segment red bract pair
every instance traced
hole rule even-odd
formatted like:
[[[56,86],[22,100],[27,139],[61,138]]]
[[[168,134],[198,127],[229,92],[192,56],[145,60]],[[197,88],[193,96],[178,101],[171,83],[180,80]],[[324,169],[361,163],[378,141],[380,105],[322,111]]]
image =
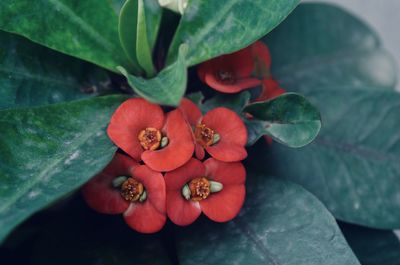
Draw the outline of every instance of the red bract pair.
[[[276,97],[285,92],[272,77],[270,72],[271,62],[271,56],[268,48],[262,41],[258,41],[243,49],[236,52],[218,57],[203,63],[198,68],[198,74],[200,79],[212,88],[223,93],[236,93],[260,85],[262,89],[260,96],[255,101],[264,101]]]
[[[234,162],[243,160],[248,156],[245,147],[247,140],[247,130],[242,120],[235,112],[223,107],[216,108],[208,112],[203,117],[200,110],[192,101],[184,98],[181,102],[179,108],[183,113],[187,120],[193,128],[194,134],[194,139],[196,144],[195,151],[196,157],[201,160],[205,157],[205,150],[215,159],[226,162]]]
[[[117,152],[110,164],[99,174],[92,179],[83,187],[82,192],[85,200],[89,206],[100,213],[111,214],[118,214],[122,213],[127,224],[135,230],[144,233],[153,233],[158,231],[164,226],[166,219],[166,191],[164,178],[161,173],[152,170],[145,165],[140,165],[131,158]]]
[[[245,169],[241,163],[226,163],[210,158],[203,163],[193,158],[183,166],[173,171],[166,173],[165,180],[161,173],[152,170],[145,165],[140,165],[128,156],[117,153],[110,164],[101,173],[96,176],[83,187],[82,192],[85,200],[89,206],[100,213],[111,214],[118,214],[122,213],[127,224],[136,231],[143,233],[153,233],[159,231],[164,226],[167,214],[174,223],[180,225],[188,225],[195,221],[202,212],[214,221],[223,222],[233,219],[239,212],[243,204],[245,195]]]
[[[175,110],[171,111],[165,115],[161,107],[155,104],[150,103],[143,99],[135,98],[126,101],[118,107],[111,119],[107,132],[112,141],[120,148],[137,161],[142,161],[150,168],[155,171],[164,172],[173,170],[183,165],[192,157],[194,150],[194,146],[191,129],[180,110]]]

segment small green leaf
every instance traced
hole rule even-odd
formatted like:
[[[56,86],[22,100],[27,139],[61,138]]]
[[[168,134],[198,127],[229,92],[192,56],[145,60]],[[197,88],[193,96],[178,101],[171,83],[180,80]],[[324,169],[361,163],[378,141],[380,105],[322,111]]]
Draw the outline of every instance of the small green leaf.
[[[178,230],[177,245],[179,264],[184,265],[192,265],[204,263],[209,264],[229,265],[234,264],[259,264],[274,265],[278,264],[295,265],[308,265],[313,264],[336,265],[340,264],[355,265],[359,263],[341,233],[333,217],[318,199],[296,184],[259,174],[250,173],[247,179],[248,181],[245,204],[239,216],[227,223],[221,224],[205,220],[200,220],[193,225]]]
[[[156,71],[155,70],[152,59],[152,48],[149,43],[147,36],[146,13],[145,7],[143,1],[144,0],[135,0],[138,4],[137,36],[136,51],[137,59],[139,64],[146,73],[147,77],[153,77]]]
[[[136,75],[140,75],[142,70],[139,64],[138,59],[136,54],[137,40],[137,35],[138,13],[138,0],[127,0],[123,6],[119,18],[118,30],[119,32],[119,38],[124,51],[131,63],[132,67],[131,72]]]
[[[90,97],[95,96],[102,92],[109,90],[110,81],[107,72],[95,66],[35,44],[19,36],[2,31],[0,31],[0,65],[0,109],[44,105]]]
[[[0,206],[0,242],[17,225],[34,213],[70,192],[76,189],[101,170],[111,159],[116,149],[106,135],[105,128],[113,112],[126,97],[120,96],[108,96],[66,103],[56,104],[43,107],[6,110],[0,111]]]
[[[36,0],[33,5],[32,0],[2,0],[0,3],[0,29],[6,31],[16,33],[25,36],[33,41],[50,48],[79,58],[96,64],[112,71],[116,71],[116,66],[121,65],[128,67],[129,63],[124,54],[118,41],[118,18],[115,13],[108,0],[87,0],[83,1],[69,0]]]
[[[369,265],[398,265],[400,260],[400,240],[392,230],[380,230],[343,223],[339,223],[341,230],[352,249],[362,264]]]
[[[278,142],[291,147],[301,147],[306,145],[313,141],[321,128],[321,118],[318,110],[307,99],[300,95],[295,93],[287,93],[273,99],[263,102],[254,103],[245,107],[244,111],[253,115],[255,119],[249,122],[248,124],[257,124],[258,137],[265,134],[268,135]]]
[[[280,83],[281,87],[286,88],[290,87],[299,91],[318,89],[322,88],[338,90],[351,88],[370,89],[393,89],[397,79],[396,75],[397,71],[396,64],[393,59],[383,48],[377,35],[366,23],[340,7],[321,3],[306,3],[297,7],[287,19],[263,39],[270,49],[272,57],[272,74]]]
[[[187,80],[187,69],[185,63],[186,45],[181,45],[180,54],[176,62],[166,67],[155,77],[151,79],[146,79],[129,74],[123,67],[118,67],[118,69],[127,79],[129,84],[136,93],[149,101],[163,105],[178,106],[185,92]]]
[[[212,98],[204,102],[200,107],[203,113],[205,113],[215,108],[220,107],[225,107],[230,109],[236,112],[237,114],[242,115],[243,109],[248,103],[250,99],[250,94],[247,90],[243,92],[238,94],[228,94],[218,93]]]
[[[267,1],[263,0],[229,0],[221,1],[198,0],[189,2],[182,17],[169,51],[169,61],[172,61],[177,56],[179,47],[182,43],[187,43],[190,47],[187,58],[188,65],[191,66],[220,55],[233,52],[249,45],[265,35],[281,22],[296,6],[300,0],[271,0]]]
[[[155,73],[155,69],[152,60],[152,52],[155,45],[157,36],[161,21],[161,9],[155,0],[127,0],[121,10],[119,21],[119,36],[121,44],[126,54],[134,66],[132,73],[139,76],[144,69],[148,77],[152,77]]]

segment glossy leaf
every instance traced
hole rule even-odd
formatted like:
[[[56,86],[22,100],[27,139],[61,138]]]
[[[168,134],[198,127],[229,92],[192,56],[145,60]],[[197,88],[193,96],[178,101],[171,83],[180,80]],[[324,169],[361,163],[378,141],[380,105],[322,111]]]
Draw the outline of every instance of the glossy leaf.
[[[357,260],[343,237],[333,217],[317,199],[302,188],[292,183],[260,175],[251,174],[248,178],[247,192],[245,205],[238,217],[228,223],[220,224],[209,221],[198,222],[194,225],[179,230],[177,241],[179,264],[184,265],[191,265],[203,263],[224,265],[237,264],[259,264],[316,265],[359,264]]]
[[[283,20],[296,6],[300,0],[252,0],[254,1],[240,0],[212,1],[205,0],[199,0],[195,1],[189,1],[188,6],[185,10],[178,27],[169,52],[170,61],[177,56],[179,46],[183,43],[188,43],[189,49],[187,60],[189,65],[194,65],[220,55],[236,51],[249,45],[269,32]]]
[[[400,113],[400,94],[389,90],[337,89],[339,90],[319,89],[304,95],[320,109],[324,125],[317,139],[307,147],[294,151],[278,145],[272,145],[268,156],[257,161],[257,165],[265,165],[265,169],[272,171],[275,175],[289,179],[300,184],[317,196],[338,219],[353,223],[379,228],[400,228],[400,163],[400,140],[399,136],[400,126],[398,113]],[[260,154],[266,151],[259,150]]]
[[[28,109],[14,109],[0,111],[0,154],[0,241],[17,225],[32,214],[77,188],[103,168],[111,159],[116,148],[107,137],[105,129],[114,110],[126,98],[121,96],[109,96]]]
[[[393,231],[372,229],[344,223],[340,223],[340,227],[347,241],[358,258],[363,265],[398,265],[400,260],[400,241]]]
[[[244,111],[250,113],[256,119],[249,121],[253,124],[257,124],[259,126],[257,129],[258,136],[267,135],[271,137],[276,141],[290,147],[301,147],[306,145],[313,141],[321,128],[321,119],[319,111],[305,98],[299,94],[291,93],[287,93],[265,102],[254,103],[245,107]]]
[[[94,96],[101,92],[109,89],[110,80],[106,72],[95,66],[40,46],[16,35],[0,31],[0,109],[44,105]]]
[[[250,98],[250,94],[247,90],[243,92],[238,94],[228,94],[218,93],[213,97],[207,100],[202,104],[198,105],[204,114],[213,109],[219,107],[225,107],[230,109],[236,112],[237,114],[242,115],[244,107],[249,103]]]
[[[123,65],[128,68],[129,65],[118,41],[118,19],[108,0],[37,0],[33,5],[31,0],[22,0],[18,1],[10,0],[2,0],[0,3],[0,29],[22,35],[40,44],[59,51],[99,65],[112,71],[116,71],[116,66]]]
[[[137,94],[151,102],[166,105],[175,106],[179,105],[181,99],[185,92],[187,80],[187,70],[184,59],[186,53],[186,49],[184,45],[182,45],[180,55],[176,62],[166,67],[155,77],[151,79],[146,79],[129,74],[124,68],[120,67],[118,69],[127,79],[129,84]]]
[[[272,73],[279,82],[281,87],[294,89],[298,91],[311,90],[318,88],[335,89],[346,89],[350,87],[355,87],[365,89],[393,89],[396,82],[396,69],[394,61],[382,46],[375,32],[361,20],[339,7],[325,4],[308,3],[301,5],[281,24],[263,39],[270,49],[272,56]]]

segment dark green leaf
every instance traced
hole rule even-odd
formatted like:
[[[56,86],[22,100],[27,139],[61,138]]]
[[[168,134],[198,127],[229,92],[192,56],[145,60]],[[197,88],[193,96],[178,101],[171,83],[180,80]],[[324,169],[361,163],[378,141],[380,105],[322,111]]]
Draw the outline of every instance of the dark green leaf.
[[[318,265],[359,264],[356,258],[344,239],[333,217],[316,198],[300,187],[292,183],[260,175],[251,174],[248,178],[248,188],[245,205],[241,212],[239,217],[228,223],[224,224],[213,223],[209,221],[198,223],[181,230],[177,239],[178,256],[181,265],[191,265],[203,263],[224,265],[239,264],[269,264],[274,265],[278,264],[293,265]]]
[[[372,88],[393,88],[396,81],[396,68],[393,60],[381,46],[379,39],[373,30],[362,21],[340,8],[324,4],[302,4],[281,24],[264,38],[272,54],[272,73],[280,82],[281,87],[295,89],[297,91],[312,90],[316,88],[339,89],[345,89],[352,87],[367,89]]]
[[[400,239],[392,232],[394,231],[372,229],[344,223],[339,223],[341,229],[347,241],[358,258],[363,265],[400,265]]]
[[[108,0],[38,0],[33,3],[29,0],[2,0],[0,3],[0,29],[25,36],[34,41],[48,47],[59,51],[94,63],[116,72],[116,66],[120,65],[129,66],[118,40],[118,19]]]
[[[324,125],[317,139],[310,145],[300,150],[293,150],[273,144],[268,156],[263,159],[257,161],[257,165],[264,166],[276,175],[289,179],[302,185],[318,197],[338,219],[371,227],[392,229],[400,227],[400,140],[399,136],[400,126],[399,118],[400,108],[400,94],[390,90],[337,89],[339,90],[321,89],[304,94],[320,109]],[[257,154],[259,159],[265,151],[259,150]]]
[[[146,79],[129,74],[124,68],[120,67],[118,68],[123,75],[127,78],[129,84],[136,93],[149,101],[160,104],[165,105],[175,106],[179,105],[181,99],[185,92],[187,80],[187,70],[184,59],[186,52],[185,45],[181,45],[180,54],[176,62],[163,69],[157,76],[151,79]]]
[[[203,100],[204,100],[204,96],[201,91],[196,92],[192,93],[191,93],[184,96],[193,102],[197,105],[199,106],[201,105]]]
[[[249,105],[244,108],[244,111],[253,115],[255,120],[248,122],[260,126],[258,131],[260,137],[263,135],[268,135],[278,142],[291,147],[301,147],[306,145],[313,141],[318,134],[321,127],[321,119],[319,111],[304,97],[295,93],[287,93],[268,101],[255,103]]]
[[[83,98],[96,95],[103,90],[106,90],[110,82],[109,78],[105,71],[92,65],[40,46],[16,35],[0,31],[0,109],[20,107],[44,105]]]
[[[179,46],[183,43],[188,43],[189,49],[187,60],[189,65],[194,65],[222,54],[230,53],[249,45],[269,32],[283,20],[296,6],[300,0],[254,0],[250,1],[244,0],[230,0],[220,1],[199,0],[195,1],[190,1],[182,17],[171,46],[169,54],[170,60],[177,56]]]
[[[28,109],[17,109],[0,111],[0,154],[0,241],[17,225],[32,214],[37,211],[77,188],[103,168],[110,160],[116,148],[109,140],[105,132],[105,128],[114,110],[125,98],[121,96],[110,96]]]

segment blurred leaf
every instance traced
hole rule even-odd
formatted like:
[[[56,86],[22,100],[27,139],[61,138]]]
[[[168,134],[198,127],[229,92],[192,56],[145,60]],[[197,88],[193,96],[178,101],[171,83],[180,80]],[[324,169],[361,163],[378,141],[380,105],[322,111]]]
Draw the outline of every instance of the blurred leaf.
[[[258,126],[257,130],[258,138],[264,135],[268,135],[278,142],[285,145],[298,148],[306,145],[313,141],[318,134],[321,127],[321,119],[319,111],[305,98],[299,94],[291,93],[286,93],[268,101],[255,103],[249,105],[244,108],[244,111],[249,113],[254,116],[255,120],[251,120],[248,124],[257,124]],[[252,131],[254,132],[254,127]]]
[[[177,241],[179,264],[184,265],[191,265],[203,263],[224,265],[237,264],[257,264],[316,265],[359,264],[356,258],[344,239],[333,217],[316,198],[297,185],[284,181],[258,174],[248,174],[247,192],[245,205],[238,217],[228,223],[220,224],[209,221],[199,221],[194,225],[179,230]]]
[[[185,92],[187,80],[187,70],[184,59],[186,52],[186,48],[182,44],[180,54],[176,62],[166,67],[155,77],[151,79],[146,79],[129,74],[122,66],[117,69],[127,78],[129,84],[136,93],[149,101],[163,105],[178,106]]]
[[[322,88],[338,90],[351,88],[374,89],[393,89],[396,82],[396,68],[393,58],[382,48],[377,35],[370,27],[353,15],[338,7],[325,4],[308,3],[301,5],[280,25],[263,39],[270,49],[272,57],[272,72],[282,87],[297,91],[302,91]]]
[[[32,214],[77,188],[97,173],[111,160],[116,148],[109,140],[105,132],[105,128],[109,121],[111,114],[126,97],[120,96],[108,96],[78,101],[28,109],[14,109],[0,111],[0,154],[0,242],[17,225]]]
[[[44,105],[94,96],[103,90],[108,90],[110,80],[107,73],[103,70],[95,66],[40,46],[16,35],[0,31],[0,109]]]
[[[0,29],[22,35],[40,44],[59,51],[99,65],[112,71],[116,71],[116,66],[121,65],[129,68],[129,65],[118,41],[118,19],[108,0],[37,0],[33,3],[29,0],[2,0],[0,3]]]
[[[339,89],[335,91],[330,89],[320,89],[304,94],[308,99],[320,109],[324,125],[316,140],[308,146],[299,150],[293,150],[274,144],[267,150],[258,150],[256,164],[278,176],[284,177],[300,184],[317,196],[337,218],[344,221],[377,228],[390,229],[400,227],[400,140],[399,136],[400,126],[398,113],[400,113],[400,94],[390,90]]]
[[[341,229],[347,241],[358,258],[363,265],[400,265],[400,239],[392,232],[394,231],[372,229],[364,227],[343,223],[339,223]]]
[[[182,43],[186,43],[190,46],[187,58],[188,65],[194,65],[220,55],[236,51],[249,45],[269,32],[283,20],[296,6],[300,0],[252,0],[254,1],[239,0],[213,1],[205,0],[189,1],[189,2],[178,27],[169,52],[169,62],[177,56],[179,47]]]

